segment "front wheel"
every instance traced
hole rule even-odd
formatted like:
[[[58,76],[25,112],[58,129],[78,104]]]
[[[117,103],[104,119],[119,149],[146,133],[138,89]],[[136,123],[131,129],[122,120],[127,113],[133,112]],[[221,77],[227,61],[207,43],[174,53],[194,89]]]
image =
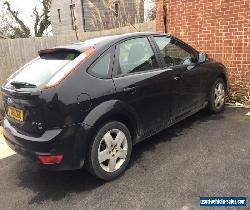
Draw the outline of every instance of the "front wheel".
[[[113,121],[106,124],[99,129],[91,145],[90,146],[87,158],[87,168],[90,173],[95,176],[101,179],[106,180],[110,180],[115,178],[121,174],[126,168],[129,162],[131,154],[132,148],[132,144],[130,132],[124,124],[116,121]]]
[[[209,110],[214,113],[218,113],[222,111],[223,110],[225,106],[226,90],[226,86],[224,80],[220,78],[218,78],[213,85],[210,95],[209,103],[208,106]]]

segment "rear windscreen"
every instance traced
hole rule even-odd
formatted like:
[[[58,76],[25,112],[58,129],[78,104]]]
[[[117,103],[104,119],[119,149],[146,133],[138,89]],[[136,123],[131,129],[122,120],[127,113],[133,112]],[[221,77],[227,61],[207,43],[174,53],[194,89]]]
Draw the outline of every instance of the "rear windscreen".
[[[67,64],[71,61],[75,59],[81,53],[68,51],[64,51],[62,52],[53,52],[51,53],[43,54],[38,58],[33,61],[28,65],[24,66],[24,68],[16,75],[12,78],[11,77],[11,81],[29,83],[34,85],[38,87],[47,81],[56,73]]]

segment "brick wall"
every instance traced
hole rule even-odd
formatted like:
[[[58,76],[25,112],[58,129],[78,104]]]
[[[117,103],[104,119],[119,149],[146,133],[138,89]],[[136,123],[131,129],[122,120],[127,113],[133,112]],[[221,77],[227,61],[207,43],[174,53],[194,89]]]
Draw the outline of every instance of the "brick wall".
[[[222,62],[227,66],[230,84],[230,93],[231,97],[240,101],[243,99],[245,103],[250,104],[250,0],[168,0],[156,0],[157,6],[157,31],[164,31],[163,10],[163,4],[167,5],[167,29],[169,33],[181,39],[201,51],[207,52],[210,57]]]

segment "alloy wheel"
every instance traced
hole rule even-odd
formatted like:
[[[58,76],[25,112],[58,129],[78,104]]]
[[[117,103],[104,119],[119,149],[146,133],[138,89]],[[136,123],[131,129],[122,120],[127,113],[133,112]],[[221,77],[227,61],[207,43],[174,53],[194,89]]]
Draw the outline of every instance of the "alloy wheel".
[[[218,82],[215,87],[214,96],[214,104],[216,108],[217,109],[219,110],[220,109],[224,106],[225,98],[225,89],[224,85],[220,82]]]
[[[128,143],[127,139],[125,135],[121,130],[117,129],[112,129],[105,134],[100,142],[98,150],[98,160],[101,167],[104,171],[109,172],[113,172],[119,169],[123,164],[125,162],[128,151]]]

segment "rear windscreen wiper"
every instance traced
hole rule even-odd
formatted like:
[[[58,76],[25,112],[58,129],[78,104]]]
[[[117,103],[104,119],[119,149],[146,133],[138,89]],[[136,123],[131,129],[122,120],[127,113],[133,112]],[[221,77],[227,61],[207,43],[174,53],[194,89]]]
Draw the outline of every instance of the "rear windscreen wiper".
[[[33,84],[26,82],[25,82],[11,81],[13,82],[9,83],[14,86],[16,89],[21,88],[36,88],[37,86]]]

